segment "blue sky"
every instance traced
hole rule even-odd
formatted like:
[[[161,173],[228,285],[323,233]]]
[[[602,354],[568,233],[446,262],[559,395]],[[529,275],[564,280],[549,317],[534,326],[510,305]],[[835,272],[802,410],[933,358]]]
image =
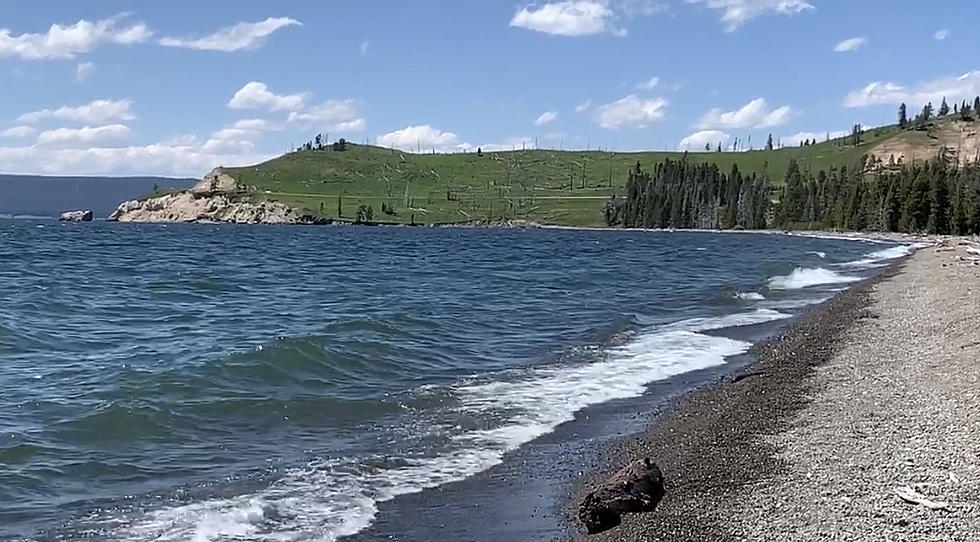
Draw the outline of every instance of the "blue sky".
[[[575,148],[700,150],[739,138],[760,146],[770,132],[785,144],[849,129],[855,122],[873,126],[893,122],[898,102],[906,101],[912,109],[945,96],[959,101],[980,94],[980,71],[969,55],[980,43],[971,26],[976,2],[948,0],[937,11],[935,3],[918,0],[665,0],[461,1],[456,0],[275,2],[254,0],[156,3],[102,0],[90,2],[6,0],[0,9],[0,171],[21,173],[201,175],[214,166],[255,164],[319,133],[413,150],[450,152],[528,146]]]

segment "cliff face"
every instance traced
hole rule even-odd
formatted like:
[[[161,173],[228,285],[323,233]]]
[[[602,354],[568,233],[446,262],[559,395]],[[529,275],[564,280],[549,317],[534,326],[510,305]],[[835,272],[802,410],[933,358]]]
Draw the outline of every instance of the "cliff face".
[[[315,223],[313,219],[298,214],[293,208],[279,202],[251,202],[245,196],[245,189],[218,167],[189,190],[140,200],[128,201],[120,204],[108,220],[124,222],[187,222],[291,224]]]

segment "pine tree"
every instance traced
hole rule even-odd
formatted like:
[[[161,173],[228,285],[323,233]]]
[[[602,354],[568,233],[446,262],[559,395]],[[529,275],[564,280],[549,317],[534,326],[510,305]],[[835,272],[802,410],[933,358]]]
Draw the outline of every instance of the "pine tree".
[[[907,107],[905,103],[903,103],[899,106],[898,119],[899,127],[902,129],[906,128],[908,124]]]
[[[976,113],[980,114],[980,96],[976,96],[974,102],[973,107],[973,111],[978,112]]]
[[[940,106],[938,114],[940,115],[938,116],[945,116],[949,114],[950,110],[950,108],[947,102],[945,97],[943,97],[942,102]]]
[[[771,132],[768,137],[767,142],[765,148],[765,150],[773,150],[773,138]]]

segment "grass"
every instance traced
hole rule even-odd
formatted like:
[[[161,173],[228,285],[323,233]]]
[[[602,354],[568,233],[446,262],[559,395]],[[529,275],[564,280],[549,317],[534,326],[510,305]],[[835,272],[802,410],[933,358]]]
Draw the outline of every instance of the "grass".
[[[352,219],[360,205],[371,205],[376,221],[402,223],[449,223],[491,219],[526,219],[549,224],[581,226],[603,226],[601,210],[609,196],[623,193],[628,171],[638,162],[648,168],[666,158],[681,159],[683,152],[627,152],[532,150],[474,154],[415,154],[389,149],[349,144],[346,151],[297,151],[258,165],[228,170],[241,183],[253,188],[258,197],[279,201],[327,218]],[[742,171],[768,174],[776,184],[781,183],[790,159],[796,159],[802,167],[816,170],[855,163],[870,147],[897,132],[896,126],[866,131],[863,143],[855,148],[832,141],[809,146],[766,151],[689,153],[688,160],[714,163],[727,172],[736,162]],[[395,210],[393,214],[381,213],[382,204]]]

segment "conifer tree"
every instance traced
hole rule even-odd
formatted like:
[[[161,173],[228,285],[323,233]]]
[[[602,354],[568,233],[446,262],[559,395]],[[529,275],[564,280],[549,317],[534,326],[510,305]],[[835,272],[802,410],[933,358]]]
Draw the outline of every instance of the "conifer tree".
[[[768,137],[767,142],[765,148],[765,150],[773,150],[773,138],[771,132]]]
[[[939,113],[938,111],[939,116],[945,116],[949,114],[950,110],[950,109],[945,97],[943,97],[942,102],[939,109]]]

